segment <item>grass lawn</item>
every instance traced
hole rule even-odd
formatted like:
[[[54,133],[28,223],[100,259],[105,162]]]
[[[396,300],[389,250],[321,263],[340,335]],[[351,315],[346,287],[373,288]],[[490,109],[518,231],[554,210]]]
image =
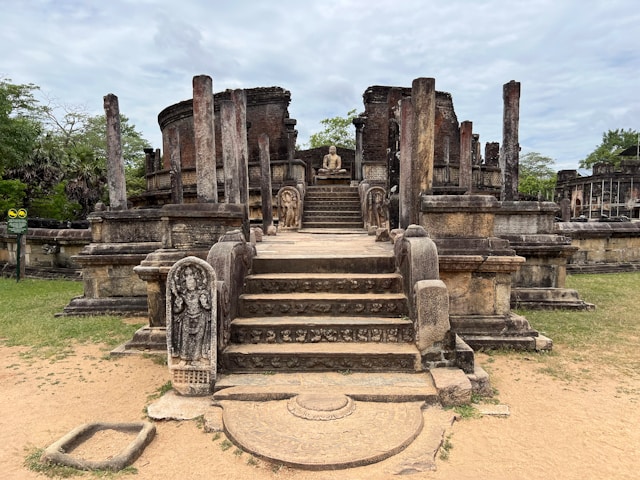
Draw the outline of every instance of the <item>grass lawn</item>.
[[[580,363],[588,360],[591,365],[612,367],[630,375],[640,372],[640,354],[638,350],[640,343],[640,273],[570,275],[567,280],[567,287],[576,289],[583,300],[596,305],[596,309],[592,311],[543,311],[519,310],[539,332],[553,339],[554,343],[554,350],[547,361],[553,364],[550,368],[561,371],[562,363],[570,361]]]
[[[27,354],[49,357],[58,357],[66,355],[74,342],[86,342],[103,343],[107,347],[114,347],[130,338],[140,325],[125,324],[119,316],[58,317],[54,315],[60,313],[73,297],[83,294],[82,283],[77,281],[24,279],[19,282],[11,279],[0,278],[0,342],[10,346],[25,346],[30,348]]]

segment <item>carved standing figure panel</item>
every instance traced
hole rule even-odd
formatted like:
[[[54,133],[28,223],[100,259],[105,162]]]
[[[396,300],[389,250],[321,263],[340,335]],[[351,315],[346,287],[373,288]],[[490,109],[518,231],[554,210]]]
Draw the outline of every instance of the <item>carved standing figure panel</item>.
[[[379,228],[384,228],[389,229],[388,206],[388,201],[385,189],[382,187],[375,186],[368,189],[365,194],[365,206],[364,217],[368,227],[375,226]]]
[[[302,204],[300,193],[295,187],[284,187],[278,191],[278,205],[279,227],[281,229],[297,229],[301,228]]]
[[[217,346],[216,334],[217,324],[217,308],[216,277],[215,272],[209,264],[199,258],[190,256],[175,263],[168,273],[166,299],[168,364],[172,375],[173,388],[182,395],[207,395],[211,393],[216,376]]]

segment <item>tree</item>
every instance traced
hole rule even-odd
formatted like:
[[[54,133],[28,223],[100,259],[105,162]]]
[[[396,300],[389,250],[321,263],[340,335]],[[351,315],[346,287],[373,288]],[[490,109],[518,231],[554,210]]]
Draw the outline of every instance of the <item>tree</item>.
[[[550,200],[553,196],[556,183],[556,172],[553,166],[556,162],[549,157],[543,156],[536,152],[530,152],[520,157],[519,162],[519,177],[518,190],[522,195],[532,199],[542,198]]]
[[[640,132],[630,129],[617,129],[604,132],[602,138],[602,143],[591,153],[584,159],[580,161],[579,168],[591,169],[595,163],[602,162],[608,162],[618,166],[622,159],[618,154],[626,148],[637,145]]]
[[[346,117],[336,117],[324,119],[320,123],[325,127],[322,131],[312,134],[309,139],[309,144],[310,148],[314,148],[333,145],[346,148],[355,149],[355,138],[352,121],[356,116],[356,109],[353,109],[348,112]]]
[[[2,175],[5,168],[16,166],[27,159],[37,144],[37,140],[42,131],[41,119],[43,111],[33,93],[39,88],[32,84],[14,84],[8,79],[0,79],[0,175]]]

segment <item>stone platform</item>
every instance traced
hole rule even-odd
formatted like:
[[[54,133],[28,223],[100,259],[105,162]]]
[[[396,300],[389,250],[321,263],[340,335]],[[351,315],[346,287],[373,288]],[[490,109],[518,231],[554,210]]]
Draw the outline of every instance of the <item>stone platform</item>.
[[[454,411],[442,409],[438,403],[438,393],[429,373],[382,373],[378,374],[323,372],[319,373],[297,373],[220,375],[213,397],[185,397],[169,392],[148,407],[149,417],[158,420],[174,419],[181,420],[203,417],[207,431],[223,431],[241,449],[263,459],[301,469],[316,470],[335,470],[365,465],[386,460],[383,468],[394,474],[435,470],[435,457],[454,418]]]

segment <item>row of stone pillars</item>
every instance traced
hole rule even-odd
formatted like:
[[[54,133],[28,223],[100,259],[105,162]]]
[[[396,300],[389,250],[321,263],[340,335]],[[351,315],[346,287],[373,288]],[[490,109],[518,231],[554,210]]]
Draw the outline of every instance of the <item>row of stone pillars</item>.
[[[244,90],[238,89],[230,92],[230,98],[222,101],[220,107],[221,140],[225,190],[224,195],[225,203],[241,204],[246,206],[248,219],[249,183],[246,108],[246,94]],[[200,75],[193,78],[193,115],[195,146],[197,197],[199,203],[218,203],[217,177],[215,146],[213,84],[211,76]],[[104,105],[107,122],[107,157],[110,209],[115,210],[127,209],[127,203],[118,100],[117,96],[110,94],[104,97]],[[171,204],[183,204],[183,194],[179,132],[176,126],[170,126],[168,132],[168,140],[171,186]]]
[[[411,96],[403,98],[400,103],[400,228],[406,228],[409,224],[419,224],[420,200],[422,195],[433,193],[433,181],[435,141],[435,115],[436,101],[435,78],[419,78],[412,81]],[[511,81],[503,86],[504,113],[503,118],[503,136],[499,162],[502,172],[502,183],[501,200],[518,200],[518,177],[519,147],[518,138],[520,82]],[[472,121],[463,121],[460,127],[461,142],[459,180],[460,186],[470,193],[472,188],[473,150],[474,138]]]

